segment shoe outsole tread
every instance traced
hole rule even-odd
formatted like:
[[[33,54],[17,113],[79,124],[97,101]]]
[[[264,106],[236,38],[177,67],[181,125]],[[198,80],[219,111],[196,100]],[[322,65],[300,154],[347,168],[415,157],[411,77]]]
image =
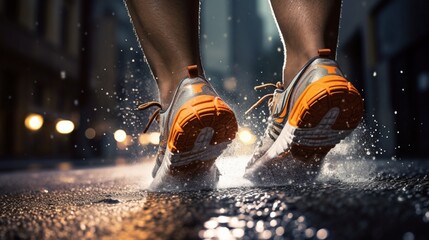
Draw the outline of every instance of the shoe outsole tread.
[[[233,112],[219,97],[203,95],[192,99],[183,105],[176,115],[173,124],[174,127],[171,130],[168,142],[170,151],[173,153],[182,153],[190,151],[194,148],[194,144],[202,129],[207,128],[212,128],[214,132],[210,144],[215,145],[220,143],[233,141],[238,128],[236,119]]]
[[[344,138],[346,134],[341,134],[341,131],[350,131],[356,128],[362,119],[363,113],[363,103],[362,98],[356,88],[349,82],[341,76],[325,76],[308,86],[298,99],[291,113],[289,120],[289,124],[296,127],[297,129],[310,128],[317,126],[331,109],[338,108],[338,114],[335,120],[327,127],[333,130],[339,130],[338,142]],[[294,156],[300,159],[308,159],[309,155],[313,159],[322,157],[328,153],[331,148],[336,144],[324,146],[307,146],[295,141],[291,142],[291,151]],[[325,138],[329,139],[332,137],[324,134],[329,134],[328,130],[326,132],[317,137],[321,139]]]
[[[188,175],[197,172],[209,171],[215,162],[216,158],[220,156],[229,143],[235,138],[238,127],[236,118],[233,112],[219,97],[207,95],[201,95],[193,98],[184,104],[175,115],[174,119],[168,140],[169,151],[174,155],[171,159],[170,175]]]

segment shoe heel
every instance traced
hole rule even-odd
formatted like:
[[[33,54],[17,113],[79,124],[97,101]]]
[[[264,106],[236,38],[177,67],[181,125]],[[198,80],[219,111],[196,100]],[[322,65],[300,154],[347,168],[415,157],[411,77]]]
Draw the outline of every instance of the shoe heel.
[[[311,156],[322,157],[326,155],[330,149],[351,133],[351,131],[357,127],[361,120],[363,115],[363,101],[361,96],[355,87],[349,82],[341,76],[326,76],[309,85],[305,91],[300,96],[291,112],[291,116],[288,122],[294,129],[291,146],[291,151],[294,156],[305,159]]]
[[[194,98],[185,103],[179,110],[176,115],[172,124],[168,141],[168,147],[172,154],[176,154],[187,155],[188,152],[191,155],[203,152],[217,145],[231,142],[235,137],[238,128],[236,118],[232,110],[218,97],[205,95],[201,95]],[[218,151],[203,158],[212,159],[217,157],[222,153]]]
[[[311,128],[317,126],[322,120],[322,119],[331,108],[339,108],[339,114],[336,121],[332,126],[332,129],[341,130],[355,129],[361,120],[363,115],[363,103],[362,98],[356,88],[349,82],[341,76],[326,76],[309,85],[305,91],[300,96],[291,112],[291,117],[288,119],[290,124],[299,128]]]

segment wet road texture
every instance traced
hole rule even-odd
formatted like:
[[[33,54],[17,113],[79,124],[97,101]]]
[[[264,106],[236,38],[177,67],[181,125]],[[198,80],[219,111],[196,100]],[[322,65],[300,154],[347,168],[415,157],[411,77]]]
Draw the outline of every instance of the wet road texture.
[[[180,239],[407,239],[429,239],[429,161],[341,160],[327,159],[318,178],[313,183],[263,187],[253,186],[241,177],[248,157],[224,157],[218,163],[222,175],[217,190],[170,193],[156,193],[145,191],[151,180],[150,173],[153,162],[148,161],[134,165],[63,171],[18,172],[0,174],[0,239]]]

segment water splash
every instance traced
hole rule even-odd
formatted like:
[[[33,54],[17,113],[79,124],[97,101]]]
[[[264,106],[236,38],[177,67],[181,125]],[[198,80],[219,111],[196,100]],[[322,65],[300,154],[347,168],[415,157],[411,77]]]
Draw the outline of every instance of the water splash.
[[[248,186],[252,186],[251,182],[243,178],[245,167],[247,163],[251,157],[251,155],[242,155],[237,157],[231,156],[221,156],[217,161],[217,165],[221,174],[220,179],[218,184],[218,188],[231,188]]]
[[[325,158],[319,175],[317,180],[321,181],[338,180],[344,182],[363,182],[370,181],[375,177],[376,163],[370,159],[372,154],[367,146],[371,141],[372,138],[367,138],[366,133],[368,129],[362,123],[353,133],[334,147]]]

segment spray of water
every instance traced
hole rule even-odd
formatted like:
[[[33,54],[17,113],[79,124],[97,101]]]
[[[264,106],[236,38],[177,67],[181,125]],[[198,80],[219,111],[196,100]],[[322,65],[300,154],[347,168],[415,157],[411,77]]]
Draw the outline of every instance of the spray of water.
[[[336,146],[325,158],[319,174],[315,181],[321,182],[334,181],[339,181],[347,183],[363,182],[372,181],[376,175],[376,162],[372,160],[372,155],[368,147],[371,143],[373,139],[368,136],[368,129],[363,122],[352,134]],[[229,147],[217,160],[216,164],[221,175],[219,179],[218,188],[231,188],[253,186],[252,183],[243,177],[247,163],[250,159],[255,145],[245,145],[237,138]],[[178,187],[178,191],[186,190],[186,184],[184,184],[184,189]]]
[[[319,174],[316,180],[320,182],[333,181],[338,181],[351,183],[356,182],[363,182],[372,181],[376,175],[376,164],[374,154],[371,152],[370,147],[374,139],[367,134],[370,132],[363,122],[351,135],[335,146],[325,158]],[[253,148],[243,148],[239,141],[235,141],[230,147],[218,160],[218,166],[222,175],[220,176],[219,188],[223,188],[247,186],[252,186],[252,183],[242,177],[247,163],[250,160]]]
[[[376,163],[371,159],[371,154],[366,146],[368,145],[367,138],[365,134],[366,128],[363,122],[352,134],[334,147],[326,156],[317,180],[322,181],[338,180],[344,182],[362,182],[371,181],[375,176]]]

